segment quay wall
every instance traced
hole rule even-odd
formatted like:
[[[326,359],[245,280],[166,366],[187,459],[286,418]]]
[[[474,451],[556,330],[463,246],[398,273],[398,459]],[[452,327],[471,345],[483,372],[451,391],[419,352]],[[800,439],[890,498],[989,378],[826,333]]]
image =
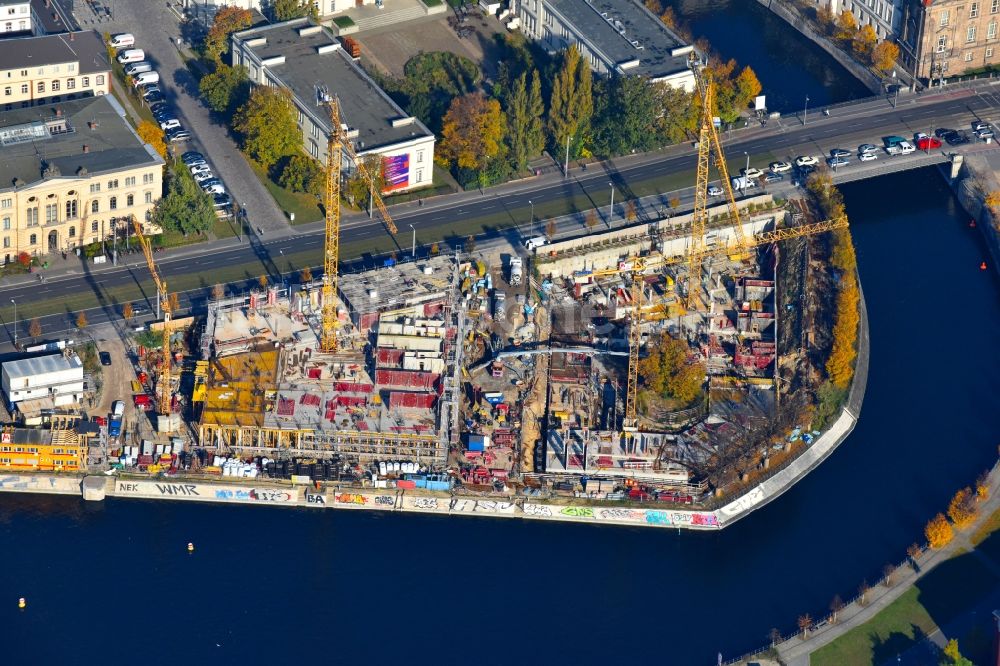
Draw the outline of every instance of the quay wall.
[[[945,172],[946,179],[962,206],[976,221],[977,225],[984,237],[991,257],[991,269],[1000,273],[1000,218],[984,203],[985,193],[1000,190],[1000,182],[995,171],[988,162],[985,155],[965,156],[962,167],[957,178],[951,180]]]
[[[757,0],[757,2],[773,13],[821,48],[832,57],[874,94],[882,93],[882,82],[875,74],[849,56],[826,37],[818,33],[811,22],[779,0]]]

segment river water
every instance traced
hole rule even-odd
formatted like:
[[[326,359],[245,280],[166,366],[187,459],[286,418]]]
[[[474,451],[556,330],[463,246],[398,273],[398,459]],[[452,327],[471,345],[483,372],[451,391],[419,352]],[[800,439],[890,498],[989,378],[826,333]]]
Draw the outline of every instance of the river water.
[[[869,96],[871,92],[824,51],[785,22],[754,0],[666,0],[665,4],[672,6],[682,22],[688,25],[694,38],[706,37],[718,53],[726,59],[735,58],[740,66],[749,65],[756,73],[763,87],[768,109],[786,114],[803,112],[808,95],[810,109],[852,99]]]
[[[729,657],[761,645],[772,626],[791,631],[799,614],[822,615],[834,594],[851,597],[862,579],[875,580],[884,562],[900,560],[929,517],[943,508],[956,488],[969,483],[996,457],[997,436],[1000,306],[994,273],[978,270],[986,252],[977,232],[933,169],[844,186],[870,318],[872,367],[862,416],[854,433],[823,465],[778,500],[721,533],[706,534],[514,521],[118,500],[86,504],[78,499],[0,495],[0,621],[5,663],[283,663],[308,657],[333,663],[538,664],[609,664],[632,658],[656,664],[714,664],[717,651]],[[28,610],[16,610],[18,596],[28,597]]]

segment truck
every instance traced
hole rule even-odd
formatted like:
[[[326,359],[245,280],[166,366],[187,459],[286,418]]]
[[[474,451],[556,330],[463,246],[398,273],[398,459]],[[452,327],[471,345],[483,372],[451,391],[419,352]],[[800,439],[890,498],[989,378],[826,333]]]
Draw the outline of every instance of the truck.
[[[757,188],[757,183],[755,179],[741,176],[731,178],[731,184],[734,190],[742,190]]]
[[[523,264],[523,260],[519,257],[512,257],[509,262],[509,282],[512,287],[520,286],[522,280]]]
[[[113,438],[120,436],[121,432],[125,407],[124,402],[120,400],[117,400],[113,403],[109,423],[109,436]]]
[[[504,321],[506,313],[505,310],[505,302],[506,294],[502,291],[495,291],[494,296],[494,319],[497,321]]]
[[[56,341],[43,343],[26,347],[24,351],[27,353],[31,353],[47,351],[61,351],[74,344],[72,340],[58,340]]]

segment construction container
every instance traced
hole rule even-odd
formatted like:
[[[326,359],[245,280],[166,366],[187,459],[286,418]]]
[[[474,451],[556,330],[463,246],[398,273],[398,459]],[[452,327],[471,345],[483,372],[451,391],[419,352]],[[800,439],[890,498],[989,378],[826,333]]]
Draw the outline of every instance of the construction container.
[[[477,435],[469,434],[467,440],[467,449],[471,451],[475,451],[484,452],[489,446],[489,437],[484,435]]]
[[[409,480],[396,480],[396,488],[407,489],[414,489],[417,487],[415,481]]]
[[[431,390],[435,388],[440,377],[437,373],[403,370],[377,369],[375,378],[376,384],[385,387],[398,387],[416,390]]]
[[[433,393],[390,391],[389,394],[388,405],[390,409],[395,408],[428,409],[432,409],[436,403],[437,395]]]

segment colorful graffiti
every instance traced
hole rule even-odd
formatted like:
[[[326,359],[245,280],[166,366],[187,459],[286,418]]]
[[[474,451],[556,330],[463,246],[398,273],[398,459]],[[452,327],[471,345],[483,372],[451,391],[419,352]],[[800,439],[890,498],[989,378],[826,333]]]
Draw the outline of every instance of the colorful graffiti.
[[[384,183],[384,191],[389,192],[405,188],[409,185],[409,153],[401,155],[383,157],[382,164]]]
[[[343,493],[336,496],[335,498],[338,503],[364,505],[367,503],[367,497],[360,494],[353,494]]]
[[[597,515],[598,519],[607,520],[642,521],[646,520],[646,515],[645,511],[639,510],[614,508],[612,509],[602,509],[598,510]]]
[[[586,507],[574,507],[565,507],[560,510],[560,514],[570,517],[583,518],[593,518],[594,516],[593,509]]]
[[[656,525],[671,525],[671,516],[666,511],[646,510],[646,520],[647,524]],[[678,514],[674,514],[676,517]]]
[[[717,526],[719,525],[717,517],[713,514],[701,514],[697,513],[692,516],[692,525],[713,526]]]

